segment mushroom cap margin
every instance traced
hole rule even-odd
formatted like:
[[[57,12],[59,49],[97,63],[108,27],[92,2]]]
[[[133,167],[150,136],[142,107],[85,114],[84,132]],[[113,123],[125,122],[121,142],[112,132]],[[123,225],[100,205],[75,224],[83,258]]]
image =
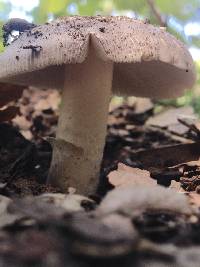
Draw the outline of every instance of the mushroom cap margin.
[[[58,19],[51,23],[44,24],[24,33],[5,50],[0,56],[0,81],[8,82],[16,84],[30,85],[42,87],[62,88],[64,83],[64,70],[66,64],[77,64],[83,62],[86,58],[89,52],[90,45],[93,45],[99,57],[105,61],[111,61],[114,63],[113,84],[113,92],[117,94],[126,95],[144,96],[157,98],[164,97],[174,97],[180,95],[184,89],[192,87],[196,79],[195,69],[192,58],[185,46],[173,36],[162,29],[145,23],[141,21],[124,17],[84,17],[74,16],[65,18]]]

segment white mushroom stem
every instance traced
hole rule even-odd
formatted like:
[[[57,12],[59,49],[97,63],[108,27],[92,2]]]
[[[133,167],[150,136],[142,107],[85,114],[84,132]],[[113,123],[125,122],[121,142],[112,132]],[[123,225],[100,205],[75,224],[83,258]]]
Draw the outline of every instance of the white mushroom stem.
[[[60,188],[66,192],[70,186],[76,188],[79,193],[86,194],[94,192],[98,182],[100,168],[105,142],[107,123],[107,119],[111,92],[113,72],[113,63],[101,60],[93,50],[82,64],[71,64],[66,67],[65,80],[59,119],[56,141],[53,147],[53,157],[49,177],[49,181]]]

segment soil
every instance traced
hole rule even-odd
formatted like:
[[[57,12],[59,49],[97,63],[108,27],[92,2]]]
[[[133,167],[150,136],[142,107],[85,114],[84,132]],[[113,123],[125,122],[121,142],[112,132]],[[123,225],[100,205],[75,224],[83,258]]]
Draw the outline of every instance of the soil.
[[[155,116],[155,103],[145,110],[145,106],[138,112],[135,104],[125,103],[109,112],[107,136],[98,188],[96,194],[91,196],[92,202],[85,200],[80,203],[84,211],[71,214],[60,209],[50,207],[34,200],[34,196],[39,196],[43,193],[60,193],[59,189],[46,184],[47,177],[52,155],[52,149],[45,137],[54,137],[58,118],[58,109],[60,97],[57,91],[51,90],[41,90],[30,88],[25,90],[17,104],[20,108],[20,115],[9,121],[0,123],[0,196],[6,196],[13,200],[14,205],[7,208],[16,211],[23,215],[12,222],[6,223],[0,230],[0,266],[14,267],[38,266],[45,267],[84,266],[148,266],[176,266],[199,266],[200,238],[200,217],[198,213],[190,217],[172,212],[148,210],[132,218],[132,223],[138,234],[132,234],[131,238],[117,237],[114,229],[103,227],[93,213],[107,192],[115,187],[108,182],[107,176],[110,172],[117,169],[119,161],[131,167],[149,170],[152,178],[161,186],[170,187],[173,180],[185,190],[185,194],[191,191],[198,195],[200,183],[200,162],[193,165],[186,163],[198,159],[200,155],[198,147],[198,131],[194,132],[189,126],[182,135],[171,133],[167,127],[154,127],[146,124],[147,120]],[[194,260],[188,260],[192,254]],[[0,217],[4,216],[0,209]]]

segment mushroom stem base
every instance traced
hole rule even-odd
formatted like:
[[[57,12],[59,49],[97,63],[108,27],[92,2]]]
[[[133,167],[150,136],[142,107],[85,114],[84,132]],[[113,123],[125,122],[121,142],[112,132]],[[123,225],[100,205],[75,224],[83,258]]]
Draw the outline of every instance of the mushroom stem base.
[[[78,193],[87,194],[94,192],[98,182],[100,168],[105,141],[107,122],[107,118],[111,93],[113,70],[113,63],[109,62],[103,61],[92,51],[84,62],[80,64],[73,64],[66,66],[65,80],[65,84],[62,97],[61,107],[56,140],[53,146],[53,156],[49,176],[49,181],[53,184],[60,187],[65,193],[70,187],[76,188]]]

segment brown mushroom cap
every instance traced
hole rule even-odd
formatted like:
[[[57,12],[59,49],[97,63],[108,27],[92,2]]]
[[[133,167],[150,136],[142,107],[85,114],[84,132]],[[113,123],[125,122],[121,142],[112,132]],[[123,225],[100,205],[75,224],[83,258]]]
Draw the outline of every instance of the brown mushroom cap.
[[[62,88],[64,85],[64,74],[65,64],[76,63],[80,63],[85,60],[89,52],[90,43],[92,44],[98,56],[104,61],[112,61],[114,65],[112,89],[115,94],[151,97],[172,97],[180,95],[184,89],[192,87],[195,80],[195,70],[192,58],[184,45],[174,37],[164,30],[145,23],[141,21],[124,17],[83,17],[75,16],[55,20],[54,22],[39,26],[31,30],[24,33],[6,49],[6,51],[0,55],[0,80],[6,82],[17,84],[30,85],[41,87]]]

